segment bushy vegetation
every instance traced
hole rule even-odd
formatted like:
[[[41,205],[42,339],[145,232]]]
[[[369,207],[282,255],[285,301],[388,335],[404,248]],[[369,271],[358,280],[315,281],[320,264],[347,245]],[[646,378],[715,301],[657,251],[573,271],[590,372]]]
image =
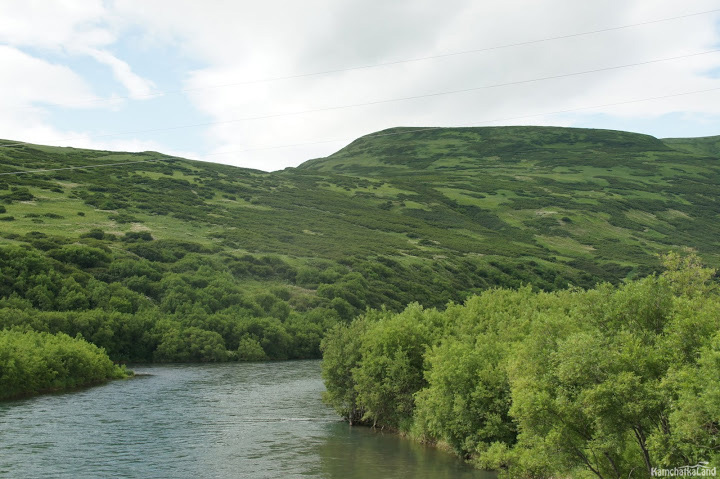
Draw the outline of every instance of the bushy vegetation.
[[[188,362],[304,358],[319,357],[319,342],[326,329],[341,320],[341,315],[333,308],[335,299],[293,296],[287,287],[273,286],[266,291],[241,289],[232,273],[233,268],[245,267],[244,261],[220,260],[189,253],[168,268],[162,263],[133,258],[113,258],[101,249],[79,244],[70,244],[44,252],[32,248],[8,247],[0,250],[0,328],[12,328],[82,336],[107,351],[114,360],[135,361]],[[275,270],[265,264],[264,274],[271,274],[285,263],[278,262]],[[345,314],[353,314],[354,307],[341,303],[351,310]],[[36,234],[33,238],[48,239]]]
[[[347,325],[336,325],[323,340],[323,374],[327,388],[325,400],[351,422],[396,429],[425,441],[442,442],[480,467],[501,470],[503,477],[584,477],[621,478],[650,475],[651,468],[693,465],[703,460],[720,465],[720,293],[713,280],[714,270],[703,268],[695,256],[669,255],[665,258],[666,272],[618,285],[602,284],[591,290],[574,289],[555,292],[533,292],[531,288],[489,290],[440,312],[413,304],[400,313],[372,310]]]
[[[709,266],[718,266],[719,168],[708,156],[716,151],[714,139],[670,141],[624,132],[559,128],[443,128],[419,132],[397,129],[363,137],[329,158],[310,161],[298,168],[269,173],[169,157],[153,152],[123,153],[11,143],[0,149],[0,173],[106,164],[110,167],[2,176],[0,187],[0,327],[83,336],[118,361],[229,361],[320,357],[320,342],[327,330],[372,308],[398,314],[410,303],[440,309],[491,288],[517,288],[530,284],[533,291],[550,292],[645,276],[660,268],[656,253],[691,245]],[[416,367],[418,350],[408,347],[408,367]],[[432,328],[415,332],[423,338],[434,333]],[[403,415],[393,415],[399,426]]]
[[[0,330],[0,400],[43,392],[56,391],[99,383],[112,379],[126,378],[129,374],[123,367],[115,365],[103,350],[79,337],[74,339],[64,333],[54,334],[30,331],[10,330]]]

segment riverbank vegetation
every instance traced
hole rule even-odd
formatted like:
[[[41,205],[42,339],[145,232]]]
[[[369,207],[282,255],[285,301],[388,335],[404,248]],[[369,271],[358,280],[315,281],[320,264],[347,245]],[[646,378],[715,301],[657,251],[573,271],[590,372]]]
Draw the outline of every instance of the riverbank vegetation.
[[[323,374],[327,388],[325,400],[352,423],[393,428],[423,441],[444,443],[479,467],[500,470],[504,477],[576,477],[623,478],[649,475],[652,468],[696,464],[701,460],[720,465],[720,307],[720,298],[711,269],[703,268],[696,257],[671,254],[665,257],[666,272],[618,285],[602,284],[590,290],[572,289],[555,292],[534,292],[531,287],[489,290],[441,312],[414,304],[397,314],[386,310],[371,310],[348,325],[338,325],[323,339]]]
[[[103,350],[79,337],[73,338],[63,333],[53,334],[31,331],[9,330],[0,330],[0,400],[47,392],[58,391],[101,383],[111,379],[119,379],[128,377],[132,374],[123,367],[115,365]]]
[[[173,157],[154,152],[130,153],[52,147],[0,140],[0,329],[81,335],[120,362],[188,362],[320,358],[320,341],[329,329],[348,322],[370,308],[399,314],[411,302],[438,309],[493,288],[518,288],[524,285],[547,292],[643,277],[660,268],[656,253],[693,247],[708,265],[719,266],[718,226],[720,166],[713,156],[717,138],[666,140],[619,131],[541,127],[394,129],[360,138],[330,157],[308,161],[299,167],[271,173]]]

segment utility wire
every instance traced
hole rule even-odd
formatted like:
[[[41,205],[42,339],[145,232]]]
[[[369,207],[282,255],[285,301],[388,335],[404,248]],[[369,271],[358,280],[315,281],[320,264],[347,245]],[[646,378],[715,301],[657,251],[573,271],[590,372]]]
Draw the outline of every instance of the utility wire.
[[[553,115],[600,108],[625,105],[630,104],[678,97],[715,91],[719,91],[720,87],[708,89],[691,91],[665,95],[583,107],[526,115],[493,119],[457,125],[450,127],[427,127],[403,130],[398,132],[370,134],[357,139],[367,139],[371,138],[393,136],[458,127],[468,127],[483,124]],[[163,161],[177,161],[178,157],[128,162],[49,169],[28,170],[2,173],[0,175],[13,175],[43,173],[56,171],[106,167],[140,163],[145,163]],[[340,142],[348,142],[348,139],[332,139],[275,146],[254,148],[214,153],[204,156],[214,156],[228,154],[233,154],[251,151],[277,149]]]
[[[640,66],[718,53],[720,49],[715,49],[702,52],[614,66],[582,71],[536,78],[480,86],[462,89],[380,100],[321,108],[284,113],[280,113],[226,120],[168,127],[120,132],[108,134],[68,138],[56,141],[65,141],[82,140],[111,137],[131,134],[152,133],[240,122],[301,115],[304,114],[322,112],[376,105],[419,99],[443,96],[495,88],[533,83],[596,73]],[[23,143],[0,145],[0,147],[9,147],[23,144]]]
[[[413,58],[335,69],[250,80],[245,81],[172,90],[166,90],[144,95],[130,96],[122,96],[110,98],[81,100],[76,102],[57,105],[62,107],[76,105],[85,103],[89,104],[130,99],[136,99],[151,98],[173,93],[183,93],[193,91],[255,84],[302,78],[369,69],[430,60],[492,51],[579,37],[649,25],[720,12],[720,8],[704,11],[630,24],[576,33],[500,45]],[[35,107],[22,107],[19,109],[29,109]]]
[[[470,122],[451,126],[425,127],[414,129],[407,129],[402,131],[389,133],[374,133],[354,139],[366,139],[380,137],[393,136],[428,131],[451,128],[464,127],[470,127],[489,123],[493,123],[554,115],[601,108],[611,107],[643,102],[672,98],[716,91],[720,91],[720,87],[715,88],[698,90],[632,100],[559,110],[534,114],[500,118]],[[280,149],[329,143],[348,142],[346,138],[341,139],[331,139],[274,146],[251,148],[230,151],[211,153],[203,156],[214,156],[264,150]]]

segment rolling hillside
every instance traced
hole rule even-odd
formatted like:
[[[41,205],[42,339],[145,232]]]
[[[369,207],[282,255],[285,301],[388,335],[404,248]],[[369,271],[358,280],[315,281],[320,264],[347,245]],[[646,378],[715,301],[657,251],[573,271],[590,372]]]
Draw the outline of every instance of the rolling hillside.
[[[399,311],[409,302],[441,307],[493,286],[531,284],[538,289],[551,290],[645,275],[659,268],[657,253],[691,246],[711,267],[720,264],[718,138],[660,140],[644,135],[616,131],[531,127],[394,129],[362,137],[328,158],[309,161],[297,168],[271,173],[181,159],[152,152],[123,153],[0,142],[0,185],[0,326],[29,325],[33,329],[79,334],[106,348],[115,359],[214,360],[318,356],[318,340],[334,322],[348,320],[369,306]],[[19,171],[57,168],[47,173],[7,174]],[[107,165],[89,169],[64,169],[91,165]]]
[[[696,248],[710,264],[717,264],[720,203],[715,198],[720,182],[719,170],[718,137],[661,140],[645,135],[605,130],[523,127],[428,129],[422,131],[399,128],[362,137],[327,159],[312,160],[300,166],[301,170],[370,177],[381,177],[398,188],[412,190],[427,203],[442,204],[473,218],[482,226],[513,242],[516,254],[523,252],[571,265],[600,276],[617,268],[635,268],[653,263],[653,253],[679,246]],[[485,254],[503,250],[492,243],[492,232],[477,242],[486,244]]]

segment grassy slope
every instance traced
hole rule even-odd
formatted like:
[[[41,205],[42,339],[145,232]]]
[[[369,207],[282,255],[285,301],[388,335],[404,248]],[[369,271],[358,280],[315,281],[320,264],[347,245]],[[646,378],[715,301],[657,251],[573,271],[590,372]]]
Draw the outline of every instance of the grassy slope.
[[[711,136],[713,137],[689,138],[671,138],[663,139],[662,141],[671,147],[680,151],[684,151],[696,154],[711,156],[717,158],[720,154],[720,136]]]
[[[360,261],[382,263],[374,272],[364,268],[360,273],[378,287],[399,268],[414,272],[429,289],[440,280],[437,290],[451,290],[428,301],[427,288],[399,284],[396,305],[389,294],[365,302],[373,307],[387,301],[395,309],[408,299],[434,303],[462,297],[490,285],[531,282],[545,289],[566,286],[568,282],[588,286],[601,279],[614,281],[649,272],[657,267],[656,253],[683,246],[695,247],[709,265],[719,265],[718,188],[720,173],[712,139],[662,141],[648,136],[615,131],[528,127],[497,128],[450,128],[416,132],[394,129],[363,137],[328,158],[308,161],[299,168],[270,173],[173,158],[151,152],[132,154],[27,145],[0,149],[0,172],[154,159],[163,161],[104,168],[0,177],[0,196],[7,196],[0,244],[27,244],[31,232],[74,239],[96,227],[120,238],[124,233],[147,231],[157,240],[179,240],[203,245],[203,253],[221,258],[272,255],[294,268],[311,267],[322,272],[341,262],[349,271]],[[286,283],[294,296],[313,296],[319,281],[306,282],[249,274],[236,279],[250,290],[263,290],[269,281]],[[136,258],[138,252],[122,241],[103,241],[115,256]],[[13,188],[28,188],[32,200],[12,200]],[[320,282],[332,284],[332,275]]]
[[[301,165],[300,170],[381,178],[394,187],[411,191],[426,204],[434,202],[433,211],[441,210],[443,206],[471,217],[487,229],[475,246],[487,253],[504,251],[503,245],[511,244],[515,254],[526,254],[599,273],[597,268],[621,272],[620,268],[654,264],[654,253],[683,245],[696,248],[710,264],[717,265],[720,202],[716,198],[720,176],[717,138],[659,140],[645,135],[605,130],[523,127],[500,127],[496,128],[459,128],[420,131],[398,128],[363,137],[328,158],[313,160]],[[448,217],[448,227],[464,228]],[[422,216],[427,213],[405,211],[405,215]]]

